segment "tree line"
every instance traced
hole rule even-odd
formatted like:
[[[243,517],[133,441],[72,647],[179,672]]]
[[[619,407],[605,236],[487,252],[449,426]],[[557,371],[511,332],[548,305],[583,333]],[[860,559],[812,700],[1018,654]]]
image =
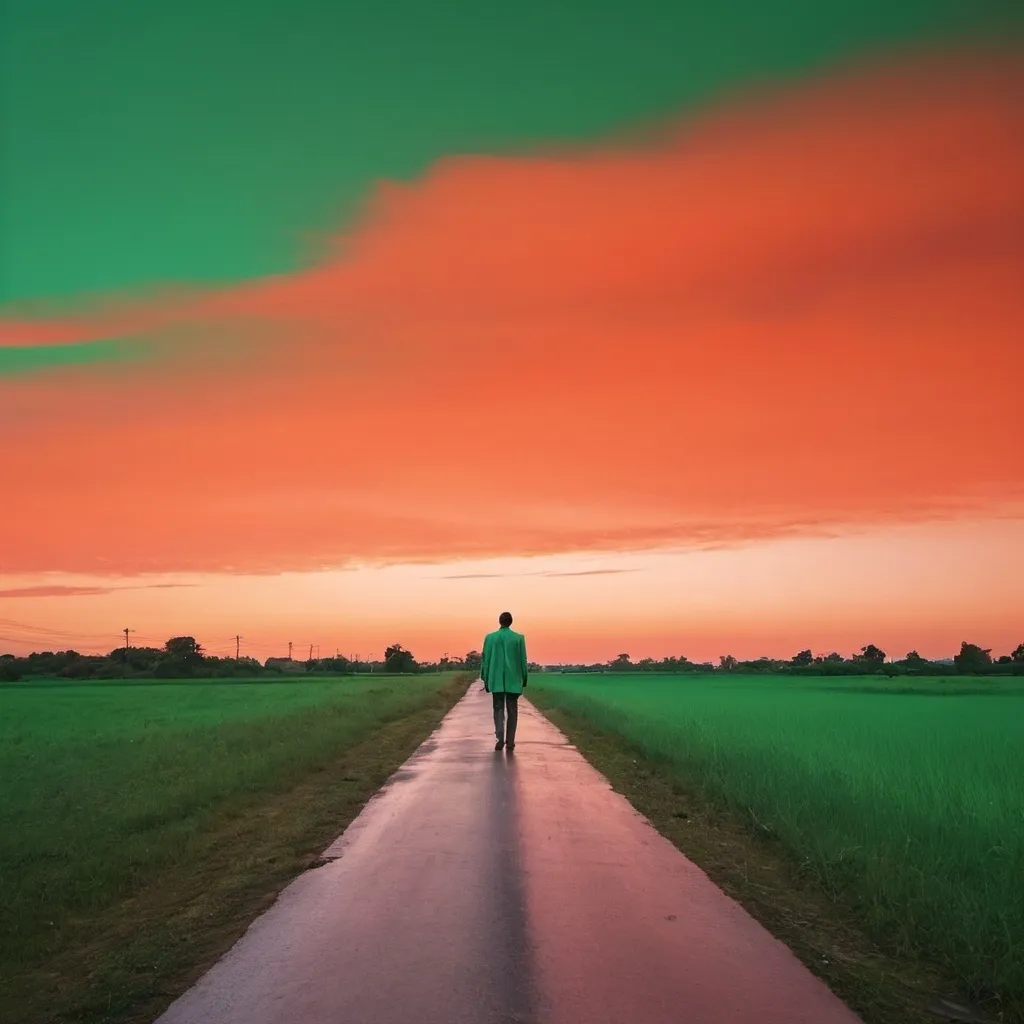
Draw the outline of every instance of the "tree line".
[[[958,654],[946,660],[928,660],[913,649],[901,659],[889,660],[888,655],[876,645],[870,643],[847,659],[837,652],[815,655],[810,648],[800,651],[789,659],[776,659],[765,656],[751,660],[739,660],[731,655],[721,655],[717,662],[693,662],[684,656],[656,659],[648,657],[634,663],[626,652],[607,662],[557,666],[561,672],[648,672],[673,674],[718,672],[803,674],[812,675],[847,675],[882,674],[890,676],[911,675],[948,675],[952,672],[968,675],[1024,675],[1024,643],[1020,644],[1011,652],[993,657],[992,650],[964,641]]]
[[[268,658],[262,663],[251,657],[230,658],[207,655],[193,636],[181,636],[168,639],[163,647],[117,647],[105,655],[82,654],[73,650],[36,652],[23,657],[0,654],[0,682],[13,682],[28,678],[105,679],[132,678],[248,678],[304,674],[340,676],[366,673],[411,674],[457,671],[480,672],[481,653],[473,649],[460,658],[446,654],[435,662],[420,662],[401,643],[388,646],[380,659],[354,660],[342,656],[294,661],[287,658]],[[866,674],[938,676],[954,673],[969,675],[1024,675],[1024,642],[1011,652],[993,657],[992,651],[964,641],[958,654],[949,660],[931,661],[911,650],[903,659],[891,660],[877,645],[869,644],[848,659],[836,652],[817,656],[808,648],[787,659],[761,658],[743,661],[723,654],[717,662],[693,662],[684,656],[634,661],[625,652],[604,663],[547,666],[560,672],[747,673],[773,673],[817,675],[862,675]],[[542,671],[541,665],[530,663],[530,672]]]
[[[370,673],[409,674],[454,671],[479,672],[482,658],[479,651],[471,651],[460,657],[446,654],[436,662],[420,662],[401,644],[389,645],[379,659],[351,659],[341,656],[296,661],[285,657],[271,657],[262,662],[247,656],[235,658],[208,655],[192,635],[169,638],[162,648],[139,646],[118,647],[103,655],[83,654],[73,650],[35,652],[23,657],[0,653],[0,682],[15,682],[25,678],[108,679],[135,678],[251,678],[302,674],[349,675]],[[540,665],[531,665],[531,670],[540,671]]]

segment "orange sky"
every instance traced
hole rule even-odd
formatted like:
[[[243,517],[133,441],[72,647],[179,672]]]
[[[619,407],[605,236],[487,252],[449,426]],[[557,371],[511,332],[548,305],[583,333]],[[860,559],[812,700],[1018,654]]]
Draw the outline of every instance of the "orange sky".
[[[418,183],[382,186],[357,226],[300,274],[171,298],[119,297],[66,320],[0,323],[0,344],[43,344],[129,332],[153,345],[149,361],[0,379],[0,460],[6,481],[0,566],[7,589],[24,589],[46,571],[101,576],[149,573],[210,574],[307,571],[359,562],[374,565],[589,552],[616,559],[633,550],[740,543],[744,552],[825,529],[882,531],[971,519],[981,551],[989,517],[1018,508],[1024,489],[1024,75],[1020,62],[944,58],[861,72],[734,104],[644,138],[524,157],[451,157]],[[803,621],[825,639],[801,588],[785,587],[772,611],[725,615],[713,628],[724,644],[730,630],[763,643]],[[907,647],[937,622],[927,594],[895,585],[883,559],[873,567],[883,598],[872,621],[905,623]],[[36,623],[91,621],[98,595],[0,598],[0,617]],[[982,588],[969,606],[995,623],[1011,599],[1024,623],[1019,591]],[[668,643],[653,607],[628,635]],[[627,574],[613,574],[605,617],[622,614]],[[600,644],[567,618],[564,649]],[[210,603],[192,608],[197,634],[217,617]],[[182,590],[148,592],[184,610]],[[805,574],[811,563],[795,556],[783,576]],[[276,615],[287,588],[266,595]]]

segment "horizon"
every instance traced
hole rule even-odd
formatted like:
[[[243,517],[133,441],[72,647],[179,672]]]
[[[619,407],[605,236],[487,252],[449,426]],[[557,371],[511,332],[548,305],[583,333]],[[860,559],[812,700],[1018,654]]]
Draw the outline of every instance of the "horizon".
[[[290,657],[287,653],[258,656],[241,650],[238,656],[239,661],[253,660],[263,665],[270,661],[288,661],[300,664],[316,661],[345,660],[354,665],[378,665],[384,663],[384,652],[364,654],[336,649],[335,655],[315,653],[310,657],[303,658],[300,650]],[[0,650],[0,658],[25,658],[34,655],[75,653],[85,657],[104,657],[124,648],[115,646],[105,651],[99,648],[91,650],[68,647],[41,646],[16,655],[13,651]],[[656,665],[672,660],[697,666],[711,666],[718,670],[717,659],[689,657],[681,654],[628,656],[628,664],[635,666],[650,660]],[[542,672],[550,668],[612,666],[623,652],[616,656],[589,661],[539,661],[531,657],[529,662],[538,666]],[[443,654],[431,657],[414,657],[417,665],[435,666],[446,661],[462,664],[471,653],[480,654],[478,648],[456,654],[447,648]],[[181,634],[196,640],[204,657],[235,660],[231,654],[217,653],[225,651],[225,640],[215,641],[212,649],[191,634]],[[811,651],[815,660],[838,654],[847,662],[856,661],[867,644],[849,653],[838,651]],[[785,665],[794,658],[763,654],[758,656],[735,658],[740,665],[766,660]],[[939,656],[920,655],[923,660],[932,664],[954,664],[954,652]],[[140,642],[129,644],[129,649],[163,650],[165,644]],[[914,649],[899,656],[885,651],[884,664],[903,661],[909,653],[921,653]],[[988,649],[994,661],[1004,654],[1008,656],[1013,652]],[[256,645],[262,649],[270,649],[265,645]],[[736,656],[728,654],[719,657]]]

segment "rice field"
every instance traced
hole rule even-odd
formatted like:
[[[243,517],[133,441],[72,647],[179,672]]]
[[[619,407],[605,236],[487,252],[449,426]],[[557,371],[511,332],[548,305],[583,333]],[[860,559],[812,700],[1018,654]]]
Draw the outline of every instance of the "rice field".
[[[679,779],[697,783],[708,798],[772,832],[835,898],[854,905],[869,934],[890,953],[934,962],[976,996],[997,996],[1012,1019],[1024,1019],[1024,681],[960,677],[914,681],[861,677],[842,679],[704,675],[663,676],[634,674],[547,675],[531,678],[530,696],[539,704],[583,715],[599,727],[619,735]]]
[[[86,918],[126,897],[168,867],[191,858],[212,816],[230,808],[254,808],[269,794],[285,791],[331,763],[341,752],[369,736],[384,723],[408,715],[436,700],[450,676],[392,677],[364,676],[276,681],[136,681],[103,683],[31,682],[0,687],[0,904],[0,974],[37,961],[62,944],[62,925]]]

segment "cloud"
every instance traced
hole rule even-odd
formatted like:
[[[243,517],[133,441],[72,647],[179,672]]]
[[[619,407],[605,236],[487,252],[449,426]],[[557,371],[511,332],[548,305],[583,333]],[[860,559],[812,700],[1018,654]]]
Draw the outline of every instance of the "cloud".
[[[0,461],[18,499],[4,505],[4,569],[119,573],[199,571],[268,572],[350,564],[741,543],[765,537],[841,530],[861,524],[996,514],[1024,497],[1024,408],[1018,386],[1024,370],[1024,69],[1014,56],[907,58],[739,101],[638,139],[509,157],[451,156],[411,185],[381,184],[356,225],[304,272],[166,299],[124,299],[33,324],[41,344],[133,335],[146,338],[164,364],[0,379]],[[7,333],[27,336],[24,316]]]
[[[570,577],[604,575],[610,575],[636,572],[641,570],[631,568],[616,568],[614,569],[601,569],[577,571],[555,572],[544,573],[543,575],[551,577]]]
[[[195,586],[195,584],[181,583],[159,583],[125,587],[85,585],[40,585],[0,589],[0,599],[6,598],[61,597],[103,595],[125,590],[162,589]]]
[[[0,598],[60,597],[65,596],[80,596],[106,594],[122,588],[96,586],[39,585],[16,588],[0,589]]]
[[[430,577],[433,578],[451,580],[478,579],[505,578],[516,574],[492,573],[469,573],[467,574],[459,574],[445,575],[438,577]]]
[[[611,568],[603,569],[558,572],[552,571],[544,571],[521,573],[475,573],[453,574],[430,578],[454,580],[504,578],[538,576],[536,577],[568,577],[617,574],[635,572],[641,570],[630,568]]]

